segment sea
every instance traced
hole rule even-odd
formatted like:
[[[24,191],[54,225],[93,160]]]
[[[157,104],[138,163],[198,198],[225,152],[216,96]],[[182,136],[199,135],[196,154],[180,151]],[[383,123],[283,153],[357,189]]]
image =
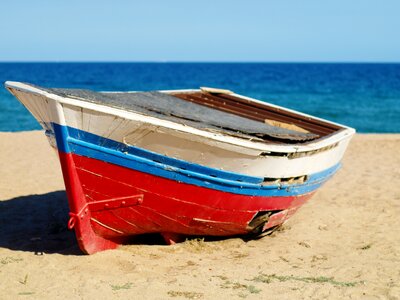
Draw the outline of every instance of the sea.
[[[26,82],[45,87],[79,88],[100,91],[142,91],[197,88],[202,86],[228,89],[241,94],[353,127],[360,133],[400,133],[400,64],[360,63],[0,63],[0,131],[23,131],[40,129],[39,125],[29,113],[4,87],[3,83],[8,80]]]

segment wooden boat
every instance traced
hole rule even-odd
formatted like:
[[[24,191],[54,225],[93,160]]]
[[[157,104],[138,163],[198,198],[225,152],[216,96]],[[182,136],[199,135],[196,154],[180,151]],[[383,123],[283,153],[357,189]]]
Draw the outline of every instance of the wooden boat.
[[[83,90],[41,88],[30,84],[15,82],[6,82],[7,89],[21,101],[43,127],[51,146],[57,149],[63,173],[70,210],[69,228],[75,230],[80,249],[88,254],[112,248],[128,241],[131,236],[147,233],[161,233],[168,243],[173,243],[187,235],[213,236],[260,235],[280,225],[296,212],[339,168],[341,159],[355,130],[351,128],[236,94],[229,91],[207,88],[196,90],[177,90],[153,92],[95,92]]]

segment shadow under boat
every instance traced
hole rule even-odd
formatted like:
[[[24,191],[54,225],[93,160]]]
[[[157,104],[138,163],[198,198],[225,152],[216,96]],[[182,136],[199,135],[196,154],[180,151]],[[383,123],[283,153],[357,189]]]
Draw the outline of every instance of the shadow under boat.
[[[74,232],[69,230],[67,226],[69,215],[69,211],[66,192],[61,190],[44,194],[23,196],[0,201],[0,248],[6,248],[11,250],[32,252],[38,255],[56,253],[64,255],[72,255],[76,256],[84,255],[79,248]],[[128,244],[143,245],[166,245],[163,237],[159,233],[133,236]],[[231,238],[233,237],[213,237],[187,236],[186,239],[199,238],[206,242],[219,241]],[[254,237],[239,236],[245,241],[256,238]]]
[[[29,251],[39,255],[43,253],[58,253],[68,255],[81,255],[81,252],[77,244],[74,232],[68,230],[67,226],[69,207],[68,209],[67,198],[65,191],[57,191],[44,194],[23,196],[0,201],[0,247],[20,251]]]

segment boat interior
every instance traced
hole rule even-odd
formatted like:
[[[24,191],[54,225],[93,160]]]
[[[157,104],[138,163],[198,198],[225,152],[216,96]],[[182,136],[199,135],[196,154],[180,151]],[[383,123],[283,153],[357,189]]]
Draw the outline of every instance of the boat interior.
[[[215,89],[204,88],[197,91],[145,92],[98,92],[76,89],[40,88],[46,91],[60,96],[77,99],[130,111],[182,124],[196,128],[252,140],[281,144],[304,144],[325,138],[343,129],[341,126],[273,106],[266,103],[261,103],[240,97],[228,91]]]

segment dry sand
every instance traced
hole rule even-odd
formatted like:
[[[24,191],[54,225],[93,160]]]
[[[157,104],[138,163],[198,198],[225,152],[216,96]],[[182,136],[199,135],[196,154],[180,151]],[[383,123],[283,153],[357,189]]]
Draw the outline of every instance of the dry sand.
[[[259,299],[400,299],[400,135],[356,135],[344,159],[344,168],[318,192],[280,231],[262,239],[245,242],[238,238],[207,242],[194,240],[171,246],[163,246],[156,237],[134,245],[123,246],[116,250],[102,252],[91,256],[81,255],[72,232],[66,230],[68,208],[58,160],[41,132],[0,133],[0,298],[97,299],[117,298],[132,299]]]

